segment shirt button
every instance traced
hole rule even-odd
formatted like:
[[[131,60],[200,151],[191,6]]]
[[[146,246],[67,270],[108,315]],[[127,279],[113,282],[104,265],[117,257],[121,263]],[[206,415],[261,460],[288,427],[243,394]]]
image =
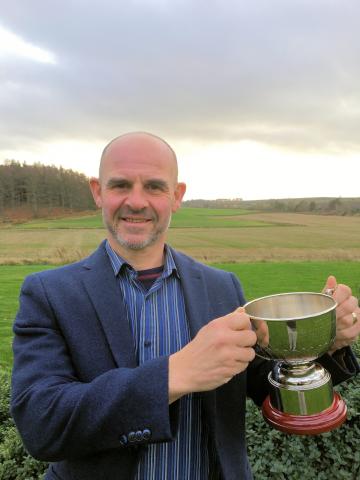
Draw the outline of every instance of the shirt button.
[[[145,340],[144,342],[144,346],[147,347],[151,346],[151,341],[149,340]]]
[[[144,441],[145,440],[149,440],[151,437],[151,431],[148,429],[144,429],[142,433]]]

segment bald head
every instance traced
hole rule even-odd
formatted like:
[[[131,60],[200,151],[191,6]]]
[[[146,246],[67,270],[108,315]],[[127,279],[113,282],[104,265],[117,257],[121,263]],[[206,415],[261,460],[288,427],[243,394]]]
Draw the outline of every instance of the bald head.
[[[139,259],[136,252],[155,252],[155,264],[146,268],[162,264],[166,232],[169,227],[172,213],[176,212],[180,206],[186,190],[186,184],[177,181],[177,162],[175,153],[165,141],[158,137],[147,133],[137,132],[120,136],[111,141],[104,149],[101,159],[99,178],[90,178],[90,187],[97,206],[102,209],[104,223],[108,231],[108,239],[113,248],[126,259],[131,258],[134,266]]]
[[[133,156],[134,159],[145,150],[149,152],[149,156],[156,155],[166,158],[166,160],[173,171],[175,183],[177,182],[178,172],[177,158],[175,152],[167,142],[155,135],[145,132],[130,132],[117,137],[110,141],[105,147],[102,153],[99,168],[99,179],[103,178],[103,173],[110,158],[112,159],[116,156],[120,161],[123,156]]]

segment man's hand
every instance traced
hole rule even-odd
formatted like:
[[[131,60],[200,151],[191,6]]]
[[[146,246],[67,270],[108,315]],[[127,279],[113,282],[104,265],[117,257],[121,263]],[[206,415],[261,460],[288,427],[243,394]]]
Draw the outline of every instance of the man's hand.
[[[262,320],[254,319],[252,321],[253,326],[255,329],[257,338],[257,342],[260,347],[266,349],[269,345],[270,338],[269,329],[266,321]]]
[[[336,278],[333,276],[329,276],[325,285],[324,292],[329,289],[333,291],[332,296],[338,305],[336,309],[336,337],[334,342],[329,351],[330,355],[339,349],[350,345],[358,339],[360,332],[360,311],[358,301],[358,299],[353,296],[351,290],[348,286],[341,284],[337,284]]]
[[[245,370],[250,362],[255,356],[254,346],[256,342],[256,335],[252,330],[249,316],[245,313],[244,308],[242,307],[227,315],[213,320],[203,327],[192,341],[182,349],[169,357],[169,404],[187,393],[212,390],[226,383],[235,375]]]

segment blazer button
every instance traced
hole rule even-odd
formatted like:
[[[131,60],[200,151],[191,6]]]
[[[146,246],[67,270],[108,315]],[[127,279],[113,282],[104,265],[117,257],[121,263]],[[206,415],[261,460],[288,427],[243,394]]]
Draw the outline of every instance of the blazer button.
[[[149,440],[151,437],[151,431],[148,429],[144,429],[142,433],[144,441],[145,440]]]
[[[131,444],[132,443],[136,442],[136,433],[134,432],[129,432],[128,436],[128,440]]]
[[[120,445],[122,446],[126,446],[128,442],[128,439],[126,435],[121,435],[119,439]]]
[[[137,431],[135,435],[136,437],[136,441],[138,442],[142,442],[143,440],[143,432],[139,430],[140,431]]]

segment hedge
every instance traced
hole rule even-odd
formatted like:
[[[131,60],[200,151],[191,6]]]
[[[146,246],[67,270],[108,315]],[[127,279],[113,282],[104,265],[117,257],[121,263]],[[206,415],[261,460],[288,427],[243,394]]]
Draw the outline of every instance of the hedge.
[[[247,438],[249,455],[255,480],[266,480],[270,479],[283,480],[360,480],[360,383],[358,377],[335,388],[346,401],[348,410],[347,421],[339,428],[327,433],[313,436],[300,436],[284,434],[269,427],[264,421],[259,410],[249,401],[247,407]]]
[[[247,405],[247,434],[248,450],[255,480],[327,480],[331,479],[344,480],[360,480],[360,381],[358,377],[335,388],[346,401],[348,409],[348,418],[345,424],[339,428],[331,432],[315,436],[303,436],[287,435],[270,428],[264,421],[258,408],[249,401]],[[43,474],[48,464],[34,460],[25,450],[9,413],[10,383],[9,373],[0,371],[0,480],[38,480],[43,479]]]
[[[13,421],[9,413],[10,387],[10,374],[3,370],[0,374],[0,480],[39,480],[43,478],[43,474],[47,467],[46,463],[35,460],[26,452],[20,439]]]

